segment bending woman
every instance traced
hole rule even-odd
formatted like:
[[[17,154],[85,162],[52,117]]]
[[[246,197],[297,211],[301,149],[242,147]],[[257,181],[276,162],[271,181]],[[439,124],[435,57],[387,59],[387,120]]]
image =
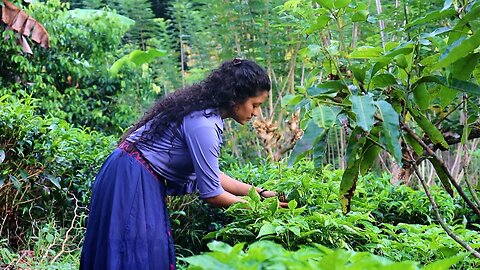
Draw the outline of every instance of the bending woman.
[[[269,77],[263,68],[249,60],[234,59],[225,62],[199,83],[180,90],[157,101],[144,117],[124,134],[118,147],[107,159],[98,173],[93,188],[86,233],[81,256],[80,269],[160,269],[175,269],[175,257],[168,212],[165,201],[166,195],[180,195],[197,192],[201,199],[214,206],[227,207],[234,203],[243,201],[239,196],[247,195],[251,186],[231,178],[220,171],[218,159],[222,143],[224,119],[231,118],[242,125],[260,113],[260,106],[267,98],[271,87]],[[256,189],[264,197],[276,196],[275,192]]]

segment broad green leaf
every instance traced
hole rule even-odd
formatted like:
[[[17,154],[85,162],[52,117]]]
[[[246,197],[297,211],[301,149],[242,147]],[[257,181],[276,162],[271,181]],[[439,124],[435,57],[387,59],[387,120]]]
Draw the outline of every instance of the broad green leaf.
[[[234,270],[235,268],[226,264],[221,262],[212,256],[206,255],[198,255],[194,256],[181,258],[181,260],[186,261],[190,265],[199,267],[199,269],[217,269]]]
[[[455,256],[436,261],[427,265],[422,269],[424,270],[447,270],[464,259],[468,254],[469,253],[465,253]]]
[[[148,63],[154,60],[159,57],[162,57],[166,55],[166,52],[164,51],[159,50],[155,49],[150,49],[146,51],[136,50],[135,50],[119,59],[111,65],[110,71],[112,75],[117,75],[119,71],[125,64],[130,62],[136,65],[137,66]]]
[[[330,9],[333,9],[334,7],[334,2],[331,0],[314,0],[323,7]]]
[[[322,16],[318,16],[315,23],[311,24],[310,27],[305,30],[306,35],[307,34],[311,34],[319,30],[321,30],[325,28],[328,24],[328,23],[331,19],[331,17],[327,15],[320,15]]]
[[[343,89],[347,89],[347,88],[343,82],[338,80],[333,80],[329,81],[325,81],[314,87],[308,88],[307,90],[307,94],[314,97],[338,92],[338,91]]]
[[[270,223],[266,223],[261,227],[259,232],[256,238],[261,238],[263,236],[272,234],[276,234],[275,226]]]
[[[433,143],[439,146],[443,149],[447,149],[450,147],[449,146],[442,134],[424,114],[419,111],[416,110],[411,108],[408,108],[408,110],[413,117],[416,122],[420,127],[427,135]]]
[[[367,68],[363,65],[357,64],[353,64],[355,65],[351,65],[350,68],[351,69],[356,80],[362,83],[365,83],[365,76]]]
[[[288,227],[288,229],[296,235],[296,236],[301,237],[301,229],[297,226],[291,226],[293,227]]]
[[[420,83],[422,84],[417,84],[415,88],[413,90],[413,99],[415,103],[421,110],[425,110],[429,108],[430,104],[430,95],[426,87],[426,83]]]
[[[458,90],[462,92],[469,93],[478,96],[480,96],[480,86],[474,83],[467,81],[452,79],[452,81],[450,85],[449,86],[450,88]]]
[[[386,73],[384,73],[374,76],[372,79],[373,84],[377,87],[379,87],[381,88],[396,84],[397,83],[395,78],[392,74]]]
[[[451,186],[451,184],[447,174],[442,167],[440,162],[438,160],[431,158],[429,158],[429,160],[435,169],[436,172],[440,180],[445,189],[452,198],[454,196],[453,192],[454,192]]]
[[[377,102],[376,103],[380,116],[382,119],[382,128],[383,141],[385,142],[387,151],[394,157],[396,162],[401,166],[402,162],[402,154],[401,147],[399,141],[400,137],[400,133],[399,116],[390,103],[386,101],[382,100]]]
[[[434,37],[438,35],[440,35],[446,33],[453,30],[452,29],[451,27],[443,27],[436,29],[429,33],[424,33],[420,35],[420,38],[426,39]]]
[[[159,57],[162,57],[166,55],[166,52],[164,51],[159,50],[155,49],[150,49],[146,51],[136,50],[132,51],[129,56],[130,61],[131,61],[138,66],[142,65],[143,64],[148,63]]]
[[[432,21],[439,20],[452,17],[453,16],[457,15],[456,11],[452,9],[446,9],[448,10],[438,11],[433,11],[422,17],[415,20],[410,23],[408,23],[405,27],[407,30],[412,27],[415,26],[431,22]]]
[[[293,210],[297,207],[298,203],[297,204],[296,200],[292,199],[294,200],[289,201],[288,204],[288,208],[291,210]]]
[[[321,133],[327,132],[325,130],[319,127],[313,120],[309,120],[306,128],[302,137],[295,145],[290,155],[288,162],[288,166],[292,166],[302,158],[305,156],[308,151],[312,149],[316,142],[325,135]]]
[[[441,85],[438,93],[437,97],[439,100],[439,105],[442,107],[440,108],[444,108],[451,104],[457,97],[459,93],[459,92],[454,89]]]
[[[247,229],[241,228],[230,228],[226,230],[225,233],[229,235],[240,236],[242,236],[255,237],[255,236],[252,232]]]
[[[406,133],[405,132],[404,137],[405,141],[410,145],[415,152],[416,154],[420,156],[422,155],[424,150],[423,148],[410,134]]]
[[[363,22],[367,20],[369,13],[369,11],[367,10],[360,10],[356,12],[352,15],[352,22]]]
[[[382,52],[383,52],[383,49],[379,47],[373,47],[364,46],[356,48],[351,54],[350,52],[349,58],[356,58],[363,59],[363,58],[367,59],[380,57]]]
[[[245,246],[246,243],[244,242],[242,242],[235,244],[227,255],[232,256],[237,255],[235,256],[241,255],[243,254],[243,250]]]
[[[262,198],[261,197],[253,186],[249,189],[248,193],[248,197],[254,201],[258,203],[260,202]]]
[[[326,132],[322,133],[324,136],[320,138],[318,142],[315,145],[313,149],[313,155],[314,167],[317,168],[321,168],[323,163],[323,161],[325,154],[327,148],[328,130]]]
[[[312,118],[319,127],[327,129],[333,127],[335,124],[337,117],[337,115],[341,112],[341,108],[336,106],[332,106],[320,105],[312,110]]]
[[[480,53],[474,53],[476,54],[467,55],[469,56],[460,59],[452,64],[452,71],[451,73],[453,78],[460,80],[467,81],[469,80],[475,67],[478,65],[480,57]]]
[[[352,104],[352,110],[356,116],[356,124],[361,127],[365,131],[370,131],[374,123],[375,107],[373,97],[370,95],[358,96],[354,95],[350,95],[350,100]]]
[[[372,166],[379,154],[382,149],[382,148],[377,145],[369,140],[368,139],[364,147],[364,151],[361,158],[360,166],[359,170],[361,175],[365,175],[369,170]]]
[[[279,200],[275,198],[275,199],[271,200],[273,201],[268,205],[270,206],[268,206],[271,213],[273,215],[278,211],[279,205]]]
[[[284,96],[281,101],[281,106],[284,107],[290,105],[295,105],[299,103],[303,99],[303,95],[297,95],[289,94],[285,96]]]
[[[351,0],[335,0],[334,2],[334,6],[339,9],[342,8],[346,7],[350,4]]]
[[[394,57],[394,60],[398,67],[405,69],[408,68],[409,64],[409,62],[405,56],[404,54],[399,54]]]
[[[470,54],[479,47],[480,43],[480,31],[477,31],[476,33],[469,37],[465,39],[460,38],[447,47],[445,51],[441,55],[438,63],[434,67],[434,69],[439,69],[445,67],[466,56]]]
[[[207,246],[210,251],[216,251],[221,252],[228,253],[232,250],[232,246],[229,245],[229,244],[219,241],[213,241],[207,244]]]
[[[480,5],[475,5],[472,9],[461,18],[453,28],[454,31],[451,31],[448,38],[449,42],[449,44],[452,43],[457,40],[462,36],[466,35],[470,29],[467,25],[470,21],[478,19],[480,15]]]
[[[451,88],[463,92],[475,95],[480,96],[480,86],[476,84],[469,82],[461,80],[456,79],[452,79],[450,83],[449,83],[445,77],[434,75],[436,76],[425,76],[416,81],[413,85],[412,83],[412,88],[416,87],[418,84],[426,82],[431,82]]]
[[[352,197],[353,197],[356,186],[358,180],[360,159],[356,159],[351,166],[345,169],[344,173],[343,173],[339,191],[339,198],[343,213],[346,214],[350,211],[350,206]]]
[[[390,63],[391,63],[391,58],[379,58],[371,67],[369,70],[370,71],[366,73],[365,82],[366,84],[370,84],[371,78],[375,76],[378,71],[379,71]]]
[[[408,55],[413,52],[414,47],[412,43],[406,43],[392,49],[385,54],[384,57],[388,58],[392,58],[399,55]]]
[[[346,166],[349,167],[353,166],[353,164],[356,160],[360,159],[362,149],[366,141],[366,137],[364,136],[363,131],[360,127],[357,126],[351,133],[347,142],[346,153]]]

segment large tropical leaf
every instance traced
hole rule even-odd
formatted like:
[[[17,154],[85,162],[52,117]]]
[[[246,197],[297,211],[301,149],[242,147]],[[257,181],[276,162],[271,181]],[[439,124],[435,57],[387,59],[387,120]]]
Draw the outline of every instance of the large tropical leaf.
[[[357,126],[352,132],[347,143],[346,156],[347,165],[342,177],[340,185],[339,194],[339,198],[343,213],[345,214],[350,211],[350,203],[355,191],[358,179],[359,173],[359,168],[361,161],[361,154],[367,138],[363,134],[363,130]]]
[[[289,158],[288,165],[291,166],[297,162],[306,155],[308,151],[310,151],[321,138],[323,138],[328,130],[319,127],[313,120],[309,120],[305,129],[304,133],[302,137],[295,145]]]
[[[312,110],[312,117],[315,122],[319,127],[328,129],[329,128],[333,127],[336,121],[338,115],[342,109],[341,108],[336,106],[332,106],[320,105]]]
[[[422,17],[412,21],[412,22],[407,24],[405,27],[407,29],[411,28],[415,26],[424,24],[432,21],[437,20],[448,18],[457,15],[456,11],[452,9],[449,9],[445,10],[440,10],[433,11]]]
[[[435,126],[424,114],[417,110],[410,108],[408,110],[418,125],[427,135],[430,140],[436,145],[443,149],[447,149],[450,147],[449,146],[442,134]]]
[[[480,86],[474,83],[462,80],[455,79],[451,79],[450,83],[445,77],[444,77],[436,75],[431,75],[433,76],[424,76],[422,77],[413,84],[412,85],[412,89],[414,89],[418,84],[426,82],[430,82],[445,86],[449,88],[457,90],[462,92],[469,93],[475,95],[480,96]]]
[[[314,144],[313,153],[313,159],[315,168],[319,168],[322,167],[323,161],[327,147],[328,131],[330,130],[325,130],[325,132],[323,132],[318,136],[317,137],[315,146]]]
[[[132,63],[138,66],[152,61],[159,57],[162,57],[166,55],[166,52],[164,51],[159,50],[155,49],[150,49],[147,51],[135,50],[133,51],[129,54],[124,56],[118,60],[111,66],[110,71],[112,75],[117,75],[120,69],[127,63]]]
[[[370,95],[356,96],[358,95],[351,95],[350,100],[352,104],[352,109],[356,116],[356,121],[357,125],[361,127],[365,131],[369,131],[373,125],[374,121],[375,107],[373,97]]]
[[[434,69],[439,69],[445,67],[470,54],[480,46],[480,31],[478,31],[471,36],[467,38],[461,38],[457,40],[447,47],[444,52],[440,55],[439,61],[434,67]]]
[[[400,136],[399,115],[394,109],[391,104],[386,101],[382,100],[375,103],[376,104],[379,114],[382,119],[382,129],[383,141],[387,150],[395,159],[397,163],[401,166],[402,162],[402,154],[400,144],[399,142]]]
[[[378,156],[382,148],[380,147],[375,143],[370,140],[367,140],[363,149],[364,149],[363,153],[362,154],[359,166],[359,171],[361,175],[365,175],[370,169]]]
[[[326,81],[314,87],[309,88],[307,89],[307,93],[311,96],[315,97],[335,93],[343,89],[346,89],[347,87],[342,81],[336,80],[329,80],[331,81]]]
[[[447,172],[444,171],[444,167],[442,167],[440,162],[436,159],[432,158],[429,158],[429,160],[435,169],[436,172],[442,184],[450,196],[453,197],[453,188],[452,190],[451,184],[448,177]]]

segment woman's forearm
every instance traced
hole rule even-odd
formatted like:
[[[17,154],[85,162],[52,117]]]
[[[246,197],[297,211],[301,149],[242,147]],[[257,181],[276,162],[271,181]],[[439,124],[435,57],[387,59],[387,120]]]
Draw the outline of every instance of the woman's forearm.
[[[247,202],[241,198],[234,195],[226,191],[221,194],[214,197],[209,198],[205,199],[206,202],[212,205],[219,207],[228,207],[233,204],[239,202]]]
[[[234,179],[227,175],[221,172],[220,177],[221,183],[223,188],[228,192],[235,195],[242,196],[248,195],[249,190],[252,186],[248,184],[240,182],[240,181]],[[263,189],[257,188],[256,187],[257,192],[259,192]]]

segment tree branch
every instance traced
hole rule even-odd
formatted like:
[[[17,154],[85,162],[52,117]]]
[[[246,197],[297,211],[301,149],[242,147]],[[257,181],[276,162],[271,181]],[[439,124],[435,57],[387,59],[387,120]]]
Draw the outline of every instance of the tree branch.
[[[400,122],[401,124],[401,128],[410,134],[422,147],[427,153],[430,156],[437,161],[448,178],[450,182],[455,188],[459,194],[463,199],[475,213],[477,215],[480,217],[480,212],[479,208],[475,206],[452,176],[448,169],[445,165],[438,157],[431,148],[429,148],[427,144],[421,139],[419,138],[417,134],[406,125],[402,122]]]
[[[480,258],[480,253],[472,248],[469,244],[459,238],[448,226],[443,220],[439,212],[438,207],[432,195],[429,190],[428,186],[423,178],[419,172],[418,167],[413,161],[412,165],[415,172],[420,181],[431,204],[437,220],[448,235],[455,241],[467,250],[473,254],[476,258]]]

